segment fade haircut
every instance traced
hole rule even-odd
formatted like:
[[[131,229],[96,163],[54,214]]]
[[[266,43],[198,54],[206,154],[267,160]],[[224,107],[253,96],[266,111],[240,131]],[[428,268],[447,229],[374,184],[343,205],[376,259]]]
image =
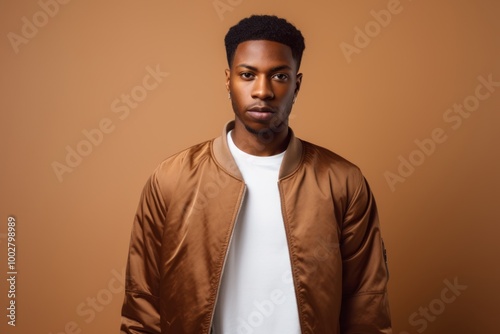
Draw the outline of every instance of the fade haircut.
[[[225,37],[225,41],[226,53],[229,66],[231,68],[236,48],[240,43],[251,40],[265,40],[277,42],[289,46],[291,49],[293,58],[297,64],[297,71],[300,67],[303,52],[305,48],[305,43],[301,32],[293,25],[284,19],[276,16],[268,15],[253,15],[243,19],[237,24],[230,28]]]

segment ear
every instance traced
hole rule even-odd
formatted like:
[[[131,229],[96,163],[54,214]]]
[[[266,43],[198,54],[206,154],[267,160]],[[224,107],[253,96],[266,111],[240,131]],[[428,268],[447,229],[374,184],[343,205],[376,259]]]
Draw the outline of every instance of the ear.
[[[230,70],[228,69],[225,70],[226,79],[226,83],[225,83],[227,91],[230,92]]]
[[[294,94],[294,99],[296,98],[300,89],[302,81],[303,75],[302,73],[298,73],[296,79],[296,84]]]

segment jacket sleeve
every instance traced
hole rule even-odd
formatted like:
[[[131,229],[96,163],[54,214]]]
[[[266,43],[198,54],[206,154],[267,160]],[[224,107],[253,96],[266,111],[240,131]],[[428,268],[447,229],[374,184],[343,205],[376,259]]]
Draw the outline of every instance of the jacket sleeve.
[[[348,204],[345,214],[342,228],[341,249],[343,265],[342,270],[343,292],[340,323],[342,334],[354,334],[361,333],[365,334],[380,333],[388,334],[392,333],[390,314],[387,291],[388,273],[385,251],[381,235],[376,204],[367,182],[359,170],[349,181],[352,186],[348,186]]]
[[[132,229],[127,265],[125,288],[125,296],[122,308],[121,333],[135,334],[140,333],[161,333],[159,307],[159,278],[160,248],[164,221],[166,214],[165,202],[161,193],[156,173],[154,173],[144,187],[135,217]]]

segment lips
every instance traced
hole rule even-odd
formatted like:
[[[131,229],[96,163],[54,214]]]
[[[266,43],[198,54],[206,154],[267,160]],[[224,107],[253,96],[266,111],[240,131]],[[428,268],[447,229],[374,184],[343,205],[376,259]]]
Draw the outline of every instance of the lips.
[[[275,112],[272,108],[265,106],[253,106],[247,110],[247,114],[252,118],[259,121],[264,121],[268,120],[272,118]]]
[[[272,108],[268,106],[253,106],[247,110],[249,111],[266,112],[274,112],[273,108]]]

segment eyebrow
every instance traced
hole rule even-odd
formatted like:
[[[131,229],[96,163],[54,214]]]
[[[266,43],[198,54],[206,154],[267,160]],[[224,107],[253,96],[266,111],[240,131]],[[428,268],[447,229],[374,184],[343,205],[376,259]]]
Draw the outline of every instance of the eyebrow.
[[[270,72],[274,72],[282,70],[292,70],[292,68],[290,66],[286,65],[279,65],[281,66],[277,66],[270,69]],[[241,67],[249,69],[256,72],[259,70],[255,67],[250,65],[245,64],[241,64],[236,66],[237,67]]]

